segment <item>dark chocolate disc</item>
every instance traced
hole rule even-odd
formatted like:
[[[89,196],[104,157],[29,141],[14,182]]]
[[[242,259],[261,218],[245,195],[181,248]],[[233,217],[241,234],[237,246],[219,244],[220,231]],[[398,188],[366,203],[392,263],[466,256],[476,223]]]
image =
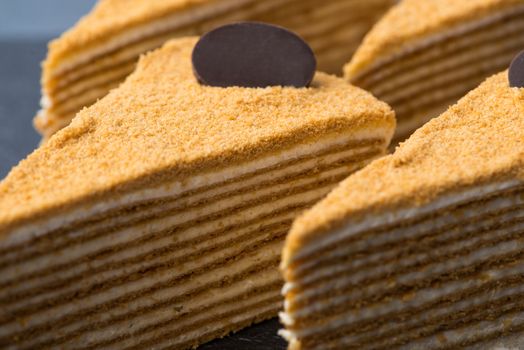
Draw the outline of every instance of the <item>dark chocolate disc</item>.
[[[313,52],[306,42],[297,35],[281,27],[257,22],[241,22],[223,26],[213,30],[202,36],[194,48],[192,55],[194,74],[201,84],[220,87],[238,86],[245,87],[289,86],[294,87],[307,87],[312,81],[316,67],[316,60]]]
[[[515,57],[511,63],[508,74],[509,82],[511,87],[524,88],[524,50]]]

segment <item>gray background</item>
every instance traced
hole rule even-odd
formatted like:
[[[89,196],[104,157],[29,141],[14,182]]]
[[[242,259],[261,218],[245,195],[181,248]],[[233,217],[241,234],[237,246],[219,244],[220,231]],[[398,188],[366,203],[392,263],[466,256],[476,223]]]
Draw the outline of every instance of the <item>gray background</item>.
[[[45,58],[47,43],[50,39],[54,38],[71,26],[94,5],[95,0],[0,0],[0,180],[6,175],[11,167],[15,165],[36,147],[40,139],[32,126],[32,119],[39,108],[40,90],[40,63]]]
[[[39,107],[40,91],[40,62],[45,58],[47,42],[71,26],[93,6],[95,0],[0,0],[0,180],[4,177],[10,169],[37,147],[40,137],[33,129],[31,121]],[[286,348],[285,342],[276,334],[280,326],[277,320],[272,320],[251,327],[226,338],[211,342],[198,349],[205,350],[234,350],[239,349],[262,350],[277,350]]]
[[[47,39],[51,37],[55,37],[74,24],[81,16],[89,11],[96,1],[93,0],[0,0],[0,39],[16,39],[21,40],[28,39],[32,40],[37,39]]]

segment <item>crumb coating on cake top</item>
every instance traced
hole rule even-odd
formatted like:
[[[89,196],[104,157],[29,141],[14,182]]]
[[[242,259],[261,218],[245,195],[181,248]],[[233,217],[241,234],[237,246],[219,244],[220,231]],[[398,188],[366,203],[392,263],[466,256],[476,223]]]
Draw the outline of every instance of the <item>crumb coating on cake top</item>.
[[[70,55],[75,54],[79,51],[84,51],[92,46],[104,41],[108,38],[124,31],[129,28],[144,24],[150,21],[164,17],[170,14],[203,4],[215,2],[219,0],[104,0],[99,0],[93,9],[87,15],[82,18],[71,28],[65,32],[57,39],[50,42],[48,55],[44,64],[47,69],[51,69]]]
[[[240,162],[256,159],[260,155],[269,154],[331,134],[344,132],[351,138],[351,131],[382,129],[393,132],[395,125],[394,114],[390,107],[363,90],[349,85],[342,79],[317,72],[311,88],[271,87],[254,89],[234,87],[225,88],[201,86],[193,75],[190,57],[197,38],[184,38],[168,42],[164,47],[142,57],[136,71],[119,87],[91,107],[83,109],[68,127],[59,132],[15,168],[0,185],[0,233],[12,222],[82,201],[168,180],[183,180],[198,172],[208,172]]]
[[[369,32],[349,63],[344,68],[345,76],[350,79],[374,64],[377,60],[382,59],[396,53],[417,41],[464,23],[488,16],[498,10],[517,5],[524,5],[524,0],[403,0],[388,11],[380,21],[376,23],[373,29]]]
[[[348,223],[356,223],[364,218],[398,209],[418,207],[427,204],[439,196],[456,192],[470,186],[517,179],[524,180],[524,89],[510,88],[506,71],[490,78],[479,87],[471,92],[438,118],[434,119],[417,131],[391,155],[375,161],[367,167],[346,179],[323,200],[296,220],[286,242],[284,261],[288,262],[295,252],[308,242]]]

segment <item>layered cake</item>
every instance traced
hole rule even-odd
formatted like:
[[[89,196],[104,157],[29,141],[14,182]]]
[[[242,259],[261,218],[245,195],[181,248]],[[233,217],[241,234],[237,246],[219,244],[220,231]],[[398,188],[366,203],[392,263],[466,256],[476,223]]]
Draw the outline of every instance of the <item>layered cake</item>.
[[[97,6],[74,27],[50,44],[48,56],[43,65],[43,89],[42,108],[35,120],[36,127],[46,138],[67,124],[82,107],[90,105],[116,87],[132,72],[140,54],[158,47],[170,38],[191,35],[199,35],[218,25],[239,20],[252,20],[275,23],[296,31],[308,41],[314,49],[319,60],[319,69],[330,73],[341,72],[342,66],[350,57],[371,25],[393,4],[396,0],[325,0],[320,3],[315,0],[100,0]]]
[[[345,76],[350,82],[372,92],[376,96],[390,104],[396,112],[398,123],[396,139],[402,140],[431,118],[437,116],[469,91],[477,86],[486,78],[507,68],[512,57],[524,47],[524,2],[520,0],[404,0],[389,11],[369,33],[349,64],[345,68]]]
[[[196,38],[176,39],[141,59],[136,70],[120,87],[77,115],[74,121],[18,165],[0,185],[0,347],[15,347],[20,349],[69,348],[80,349],[189,348],[275,315],[281,306],[281,278],[278,268],[284,238],[295,215],[325,196],[342,179],[384,153],[395,129],[393,110],[369,94],[333,76],[317,73],[309,87],[219,87],[200,84],[193,74],[191,58]],[[208,82],[213,75],[202,66],[208,46],[193,54],[200,82]],[[271,49],[271,59],[275,58],[275,49]]]
[[[506,72],[490,78],[443,114],[417,131],[391,155],[378,160],[344,181],[322,201],[296,220],[285,244],[282,267],[285,278],[285,311],[280,315],[286,329],[281,332],[289,341],[291,349],[524,349],[524,306],[523,302],[524,248],[524,89],[510,88]],[[524,88],[524,73],[520,78]]]

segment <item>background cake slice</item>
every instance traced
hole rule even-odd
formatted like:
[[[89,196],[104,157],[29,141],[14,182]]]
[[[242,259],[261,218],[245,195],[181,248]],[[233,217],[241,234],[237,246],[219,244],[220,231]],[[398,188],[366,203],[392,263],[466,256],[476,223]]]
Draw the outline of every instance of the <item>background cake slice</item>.
[[[253,20],[274,23],[294,30],[307,40],[314,49],[319,61],[319,70],[340,73],[343,65],[348,60],[369,28],[395,1],[391,0],[326,0],[321,2],[311,0],[101,0],[95,8],[74,27],[50,44],[48,56],[43,65],[43,90],[42,109],[35,120],[36,127],[46,138],[67,124],[82,107],[90,105],[121,83],[127,75],[131,73],[140,54],[160,46],[168,39],[176,37],[201,34],[219,25],[240,20]]]
[[[437,116],[469,91],[477,86],[486,78],[508,67],[512,57],[524,47],[524,2],[517,0],[470,0],[466,1],[446,0],[404,0],[394,7],[380,20],[367,36],[349,64],[345,68],[345,76],[350,82],[371,92],[376,96],[390,104],[396,112],[398,123],[396,139],[402,140],[431,118]]]
[[[395,128],[394,112],[385,104],[341,79],[318,72],[309,88],[274,87],[258,88],[200,86],[193,74],[190,57],[196,38],[179,39],[144,57],[127,81],[91,107],[80,112],[74,121],[12,170],[0,186],[0,347],[37,348],[152,348],[188,348],[277,314],[283,300],[280,294],[282,283],[278,267],[283,241],[294,216],[319,200],[338,182],[385,152]]]
[[[296,220],[286,241],[282,266],[286,282],[283,292],[285,296],[285,310],[281,318],[287,327],[282,333],[289,340],[291,349],[487,349],[502,345],[524,348],[524,305],[522,301],[524,264],[524,89],[509,88],[507,73],[501,73],[489,79],[440,116],[417,131],[391,155],[376,161],[343,182],[322,201]]]

